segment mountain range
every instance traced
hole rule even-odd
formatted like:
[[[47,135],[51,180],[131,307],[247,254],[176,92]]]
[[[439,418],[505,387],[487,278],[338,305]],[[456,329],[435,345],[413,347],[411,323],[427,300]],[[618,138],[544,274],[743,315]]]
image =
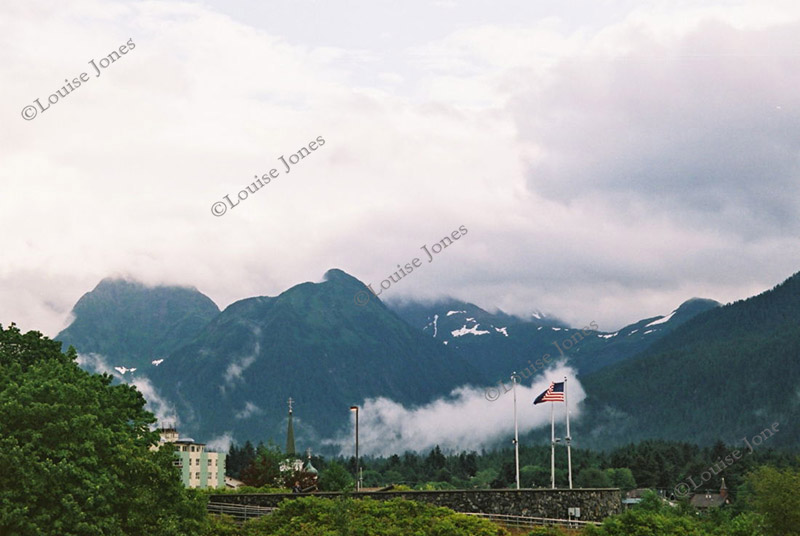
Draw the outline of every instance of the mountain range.
[[[449,397],[460,386],[484,387],[495,383],[544,353],[561,354],[576,371],[587,395],[574,434],[582,446],[606,448],[645,438],[663,438],[708,443],[721,439],[731,442],[781,419],[788,423],[796,413],[800,394],[797,381],[800,367],[794,364],[800,345],[800,274],[759,296],[724,306],[710,299],[689,299],[667,315],[643,319],[611,333],[588,317],[584,326],[574,327],[539,311],[523,318],[453,299],[430,303],[407,302],[385,304],[375,297],[362,306],[353,298],[367,287],[341,270],[333,269],[318,283],[301,283],[274,297],[256,297],[239,300],[220,312],[215,303],[194,288],[150,287],[124,280],[105,280],[80,299],[73,310],[74,321],[55,338],[101,360],[84,360],[86,368],[97,368],[99,361],[121,381],[149,383],[177,417],[183,432],[205,440],[227,434],[237,440],[273,438],[280,444],[285,432],[288,397],[295,401],[295,428],[298,438],[316,447],[348,425],[350,406],[378,396],[410,408]],[[772,445],[797,444],[797,434],[788,429]]]

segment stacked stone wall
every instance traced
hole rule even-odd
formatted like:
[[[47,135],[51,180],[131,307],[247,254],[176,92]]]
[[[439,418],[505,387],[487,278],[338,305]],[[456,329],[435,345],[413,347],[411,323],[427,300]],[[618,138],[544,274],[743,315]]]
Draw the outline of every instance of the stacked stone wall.
[[[622,511],[621,494],[619,489],[598,489],[574,489],[472,490],[410,491],[367,492],[354,492],[346,495],[356,498],[368,497],[377,500],[386,500],[399,497],[415,501],[447,507],[460,512],[484,513],[566,519],[568,515],[568,509],[575,507],[580,508],[580,521],[598,521]],[[283,500],[312,495],[322,497],[335,498],[343,495],[341,493],[321,492],[308,494],[224,494],[214,495],[210,498],[210,502],[258,506],[276,507]]]

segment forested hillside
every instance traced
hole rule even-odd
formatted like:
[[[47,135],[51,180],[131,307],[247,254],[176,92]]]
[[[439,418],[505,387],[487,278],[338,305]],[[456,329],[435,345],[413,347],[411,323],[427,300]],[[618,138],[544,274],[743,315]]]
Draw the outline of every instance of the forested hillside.
[[[295,433],[302,444],[333,435],[349,419],[349,408],[369,397],[386,397],[403,404],[425,403],[450,392],[455,387],[471,383],[485,385],[486,379],[454,351],[430,339],[404,322],[376,298],[363,306],[354,303],[354,295],[366,289],[361,282],[339,270],[329,270],[322,283],[301,283],[274,297],[254,297],[235,302],[205,327],[191,343],[173,352],[150,378],[164,396],[174,403],[181,418],[181,427],[189,434],[207,438],[231,432],[237,437],[249,438],[262,436],[285,437],[286,400],[291,397],[302,409],[303,420],[295,419]]]
[[[587,393],[586,405],[588,410],[578,429],[588,435],[594,445],[610,445],[629,440],[648,438],[680,439],[709,445],[719,439],[729,442],[756,433],[776,421],[785,425],[772,441],[777,445],[798,445],[800,431],[789,423],[795,422],[800,413],[800,275],[796,274],[773,289],[755,297],[702,313],[630,360],[586,376],[582,380]]]

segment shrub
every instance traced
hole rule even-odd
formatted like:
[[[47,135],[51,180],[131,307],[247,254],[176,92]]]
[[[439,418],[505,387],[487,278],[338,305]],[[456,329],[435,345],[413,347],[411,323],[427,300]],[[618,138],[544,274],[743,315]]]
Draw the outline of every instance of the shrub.
[[[334,534],[348,534],[362,536],[507,536],[509,532],[489,521],[472,516],[458,513],[446,508],[400,499],[381,501],[367,499],[303,497],[296,499],[283,501],[278,509],[271,515],[247,522],[244,526],[244,535],[249,536],[328,536]]]

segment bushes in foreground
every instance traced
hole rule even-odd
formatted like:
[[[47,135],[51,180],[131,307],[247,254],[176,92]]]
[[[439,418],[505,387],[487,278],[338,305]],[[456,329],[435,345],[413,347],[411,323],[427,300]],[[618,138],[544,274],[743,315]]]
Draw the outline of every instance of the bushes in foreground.
[[[216,517],[211,520],[206,535],[213,536],[324,536],[343,534],[365,536],[509,536],[506,530],[486,520],[454,512],[450,509],[400,499],[382,500],[341,498],[333,500],[316,497],[304,497],[296,499],[283,501],[278,509],[270,515],[249,521],[239,528],[229,519]]]
[[[757,536],[767,536],[763,529],[763,519],[761,515],[753,512],[747,512],[734,516],[730,509],[717,509],[703,513],[696,511],[685,503],[675,507],[664,502],[654,492],[647,493],[640,504],[621,514],[607,518],[600,527],[587,526],[582,534],[586,536]]]

